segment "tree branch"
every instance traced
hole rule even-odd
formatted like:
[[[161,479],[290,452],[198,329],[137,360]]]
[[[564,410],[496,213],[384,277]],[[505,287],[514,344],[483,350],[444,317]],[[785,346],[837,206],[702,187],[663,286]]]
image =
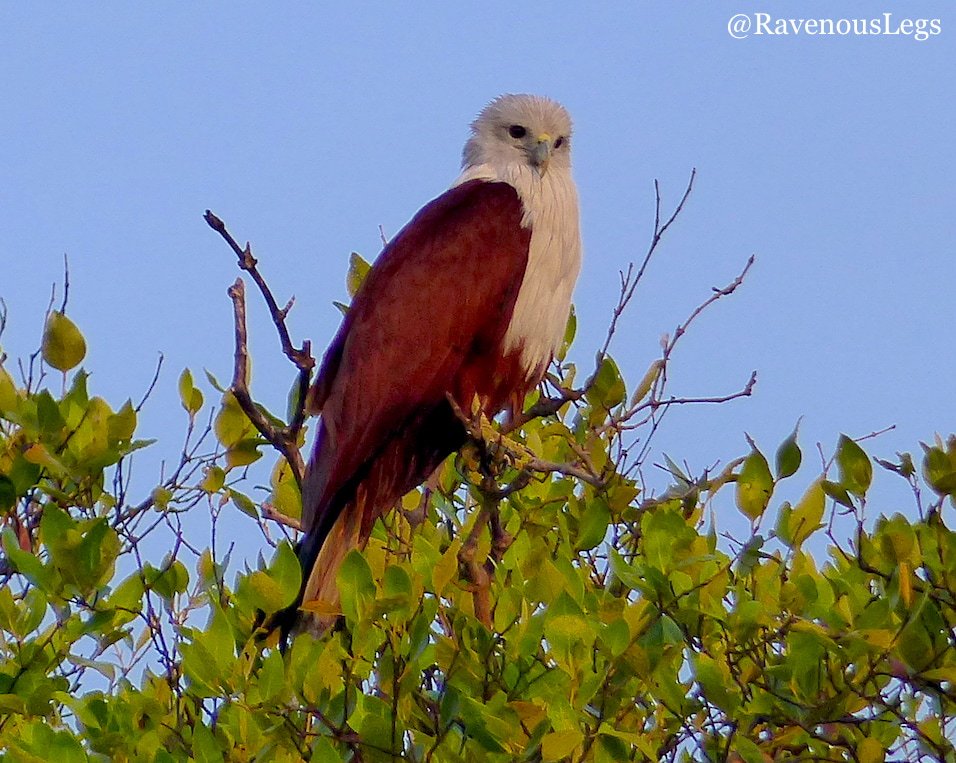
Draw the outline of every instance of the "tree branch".
[[[282,428],[276,428],[255,404],[248,389],[248,358],[244,283],[240,277],[227,291],[234,304],[235,341],[234,372],[230,390],[245,414],[263,437],[285,457],[292,469],[294,477],[300,486],[304,475],[305,466],[297,444],[297,432],[292,425]]]
[[[243,249],[228,231],[223,221],[208,209],[203,216],[208,225],[222,237],[237,256],[239,267],[247,272],[256,284],[265,301],[279,336],[283,352],[298,370],[298,404],[287,429],[288,434],[294,442],[305,420],[305,408],[304,403],[315,361],[311,353],[311,346],[308,340],[303,341],[302,348],[297,348],[293,345],[286,323],[286,318],[294,303],[294,296],[283,308],[279,307],[270,289],[259,272],[249,242]],[[301,480],[301,474],[297,474],[297,479]]]

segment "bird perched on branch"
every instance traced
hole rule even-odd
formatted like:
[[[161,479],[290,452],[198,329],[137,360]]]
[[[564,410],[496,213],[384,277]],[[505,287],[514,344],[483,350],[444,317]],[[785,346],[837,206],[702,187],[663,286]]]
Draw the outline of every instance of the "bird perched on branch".
[[[315,448],[303,482],[302,540],[298,551],[304,581],[298,602],[277,621],[286,636],[291,629],[323,630],[331,620],[306,610],[337,611],[336,575],[348,550],[365,546],[375,521],[464,444],[467,434],[448,397],[465,412],[475,411],[475,400],[489,419],[506,408],[518,413],[526,394],[539,383],[562,340],[581,259],[577,192],[571,173],[571,120],[563,106],[547,98],[529,95],[504,95],[491,102],[474,121],[463,152],[462,172],[451,188],[425,206],[385,247],[365,279],[325,355],[307,400],[309,412],[321,415]]]

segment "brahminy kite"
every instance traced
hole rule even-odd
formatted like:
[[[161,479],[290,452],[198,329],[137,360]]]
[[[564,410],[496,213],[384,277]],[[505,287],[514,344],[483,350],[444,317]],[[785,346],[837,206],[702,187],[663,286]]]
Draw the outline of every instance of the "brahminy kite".
[[[280,620],[284,636],[296,623],[302,603],[318,602],[312,611],[334,612],[338,606],[336,575],[348,550],[365,546],[375,520],[395,506],[403,495],[422,483],[446,457],[466,443],[466,431],[449,402],[449,395],[463,411],[472,411],[475,399],[488,419],[507,408],[519,412],[525,396],[539,383],[562,340],[581,259],[578,200],[571,170],[571,120],[563,106],[547,98],[529,95],[504,95],[491,102],[475,120],[463,151],[462,172],[451,188],[423,208],[385,247],[365,279],[324,357],[307,401],[309,412],[321,414],[315,447],[303,484],[302,538],[298,553],[304,575],[299,601]],[[320,632],[330,619],[312,614],[295,627]]]

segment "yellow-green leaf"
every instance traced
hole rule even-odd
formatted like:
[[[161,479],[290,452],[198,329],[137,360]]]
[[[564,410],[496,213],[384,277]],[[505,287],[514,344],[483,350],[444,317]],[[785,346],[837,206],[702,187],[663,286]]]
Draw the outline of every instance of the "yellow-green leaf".
[[[51,311],[45,327],[41,348],[43,360],[49,365],[58,370],[65,372],[77,366],[84,359],[86,352],[86,344],[82,334],[73,322],[65,315],[57,311]]]
[[[568,758],[583,741],[583,733],[578,729],[569,729],[560,731],[554,731],[547,734],[542,738],[541,748],[542,760],[546,762],[560,761]]]
[[[203,396],[201,391],[194,386],[191,372],[188,368],[184,369],[179,379],[178,386],[181,402],[184,409],[192,416],[200,410],[203,404]]]
[[[354,297],[364,281],[371,267],[369,263],[358,253],[352,252],[350,256],[348,274],[347,272],[346,285],[350,297]]]
[[[755,520],[763,514],[767,507],[774,488],[774,481],[767,460],[760,451],[755,448],[745,460],[737,477],[736,502],[739,509],[751,520]]]
[[[659,377],[664,365],[664,360],[658,359],[651,364],[647,371],[635,390],[630,401],[630,405],[634,406],[641,402],[648,394]]]
[[[872,465],[868,456],[858,444],[845,435],[841,435],[838,445],[837,454],[837,460],[841,477],[840,482],[849,492],[862,497],[866,492],[872,480]]]
[[[793,432],[779,447],[776,454],[776,470],[778,479],[782,479],[791,476],[798,470],[802,460],[802,454],[797,442],[798,427]]]
[[[818,528],[825,506],[825,494],[820,480],[816,480],[810,487],[791,512],[788,519],[790,545],[798,546],[814,531]]]
[[[881,743],[874,737],[867,737],[857,745],[856,756],[857,763],[882,763],[885,759],[885,749]]]

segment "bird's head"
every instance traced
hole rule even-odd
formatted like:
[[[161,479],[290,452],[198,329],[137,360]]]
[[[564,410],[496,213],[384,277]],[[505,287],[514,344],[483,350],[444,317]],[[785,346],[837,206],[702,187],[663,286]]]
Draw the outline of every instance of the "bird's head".
[[[521,94],[509,94],[498,97],[485,107],[471,126],[472,134],[464,148],[462,163],[464,169],[481,165],[490,165],[499,169],[529,167],[541,178],[549,171],[570,170],[570,141],[572,128],[570,117],[562,105],[545,97]]]

